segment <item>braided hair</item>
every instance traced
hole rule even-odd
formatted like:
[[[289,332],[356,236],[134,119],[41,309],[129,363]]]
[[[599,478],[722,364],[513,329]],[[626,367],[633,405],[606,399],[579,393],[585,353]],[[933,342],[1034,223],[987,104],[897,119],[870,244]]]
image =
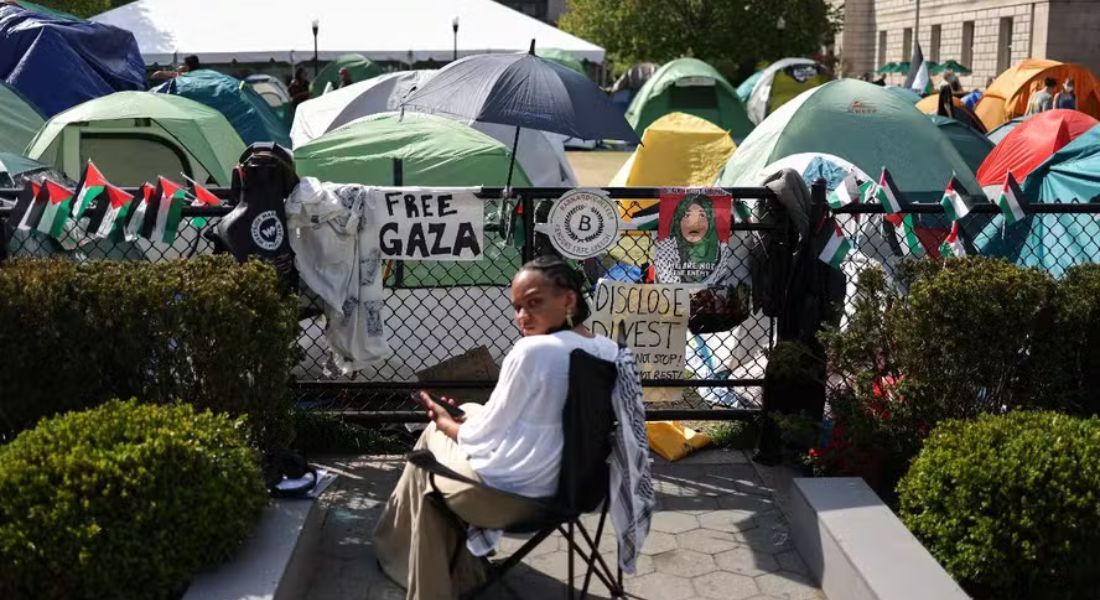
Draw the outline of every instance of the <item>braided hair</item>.
[[[574,324],[580,324],[591,316],[591,310],[585,297],[586,280],[584,275],[572,267],[561,257],[554,255],[542,255],[526,263],[520,268],[520,272],[527,271],[534,271],[540,273],[561,290],[573,291],[577,297],[575,311],[572,316]]]

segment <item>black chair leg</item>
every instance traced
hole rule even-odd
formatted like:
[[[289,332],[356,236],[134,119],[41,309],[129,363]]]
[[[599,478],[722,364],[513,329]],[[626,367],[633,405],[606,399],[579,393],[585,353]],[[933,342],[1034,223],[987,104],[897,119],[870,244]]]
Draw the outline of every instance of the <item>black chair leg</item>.
[[[574,548],[574,524],[571,520],[568,525],[568,539],[569,543],[568,560],[568,580],[567,597],[569,600],[573,600],[574,596],[574,557],[575,553]]]
[[[587,561],[587,565],[586,572],[581,594],[582,599],[587,596],[592,574],[595,568],[595,556],[599,554],[599,550],[598,545],[601,539],[609,506],[609,502],[605,500],[595,535],[595,541],[596,545],[592,548],[592,560]],[[610,590],[613,594],[616,590]],[[581,527],[583,532],[583,524]]]

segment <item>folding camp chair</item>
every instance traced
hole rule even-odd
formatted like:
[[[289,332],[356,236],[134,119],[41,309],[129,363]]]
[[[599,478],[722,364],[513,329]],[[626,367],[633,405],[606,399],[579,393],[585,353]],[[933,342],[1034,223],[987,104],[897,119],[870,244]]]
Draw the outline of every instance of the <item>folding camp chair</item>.
[[[554,497],[532,498],[508,494],[532,504],[539,514],[534,518],[509,528],[508,533],[533,534],[522,547],[506,559],[491,564],[487,581],[464,597],[473,598],[497,582],[554,531],[559,531],[569,544],[567,598],[574,598],[574,557],[579,556],[586,567],[580,598],[585,598],[593,575],[600,579],[614,597],[624,597],[621,568],[611,569],[597,548],[606,523],[609,506],[609,458],[616,425],[612,403],[612,392],[616,376],[615,364],[595,357],[581,350],[574,350],[570,356],[568,393],[562,417],[564,442],[558,489]],[[437,461],[430,451],[422,450],[408,454],[408,462],[430,473],[433,492],[430,499],[452,516],[455,526],[461,529],[458,545],[452,553],[452,568],[465,540],[465,523],[449,510],[435,482],[435,477],[439,476],[477,486],[488,487],[451,470]],[[603,505],[594,535],[580,522],[581,515],[596,511]]]

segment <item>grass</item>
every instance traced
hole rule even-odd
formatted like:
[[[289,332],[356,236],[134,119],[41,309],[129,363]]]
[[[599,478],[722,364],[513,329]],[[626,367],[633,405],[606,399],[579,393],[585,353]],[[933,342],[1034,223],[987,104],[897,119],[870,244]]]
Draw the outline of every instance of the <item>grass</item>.
[[[729,421],[716,423],[712,422],[702,425],[699,429],[711,437],[714,447],[743,450],[751,450],[756,447],[758,432],[758,426],[755,420],[748,421]]]

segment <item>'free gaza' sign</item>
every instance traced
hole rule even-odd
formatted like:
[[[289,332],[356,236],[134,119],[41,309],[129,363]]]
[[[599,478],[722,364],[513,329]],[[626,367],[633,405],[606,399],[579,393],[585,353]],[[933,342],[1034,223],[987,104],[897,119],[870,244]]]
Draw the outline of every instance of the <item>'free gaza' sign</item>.
[[[480,259],[484,245],[484,203],[469,189],[378,188],[374,203],[379,220],[379,244],[383,258],[402,260],[452,261],[471,261]]]

